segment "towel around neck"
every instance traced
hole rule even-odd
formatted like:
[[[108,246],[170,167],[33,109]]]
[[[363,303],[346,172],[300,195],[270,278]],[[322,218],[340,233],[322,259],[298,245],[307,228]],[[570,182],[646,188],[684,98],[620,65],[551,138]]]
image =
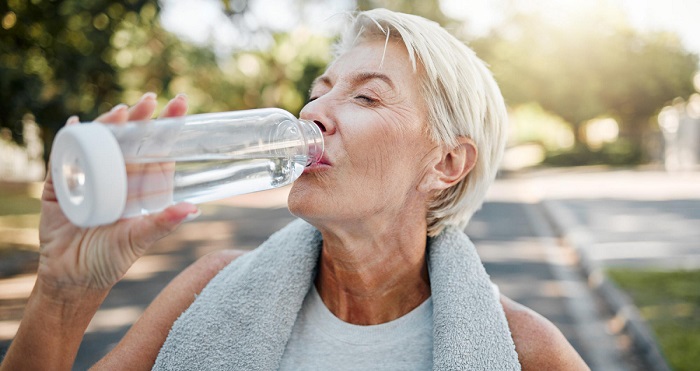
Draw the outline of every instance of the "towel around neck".
[[[322,243],[321,234],[312,226],[301,220],[296,220],[274,234],[257,249],[237,259],[221,271],[205,288],[190,307],[175,322],[157,358],[154,369],[163,370],[277,370],[302,302],[314,281]],[[433,364],[435,370],[521,370],[503,309],[472,243],[461,230],[449,226],[438,236],[430,239],[428,245],[428,261],[433,302],[434,344]]]

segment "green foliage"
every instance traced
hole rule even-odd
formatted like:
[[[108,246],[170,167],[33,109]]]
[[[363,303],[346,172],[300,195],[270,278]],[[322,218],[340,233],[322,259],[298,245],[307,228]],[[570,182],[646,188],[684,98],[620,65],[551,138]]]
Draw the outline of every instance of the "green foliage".
[[[568,123],[559,117],[542,109],[537,103],[520,104],[515,107],[511,107],[509,114],[511,130],[511,136],[510,140],[515,143],[530,143],[534,142],[539,143],[548,151],[559,151],[571,148],[574,144],[572,131]]]
[[[171,91],[186,91],[192,100],[196,110],[207,111],[217,111],[227,109],[240,109],[266,107],[280,107],[297,115],[308,98],[308,91],[314,79],[323,72],[330,58],[330,40],[320,36],[314,35],[304,28],[300,28],[291,32],[273,35],[274,42],[270,49],[261,51],[239,51],[229,56],[220,59],[217,66],[207,67],[191,64],[190,70],[179,77],[169,87]]]
[[[663,271],[616,269],[610,269],[608,274],[620,287],[629,293],[646,321],[651,325],[664,354],[673,369],[682,370],[697,370],[700,363],[700,329],[700,270],[682,271]]]
[[[641,164],[643,159],[642,153],[639,147],[634,145],[631,141],[623,138],[611,143],[605,143],[600,149],[596,150],[591,149],[587,145],[579,143],[571,148],[552,151],[548,151],[544,160],[543,164],[551,166],[564,167],[591,165],[604,165],[619,166],[623,167]]]
[[[119,3],[102,0],[85,1],[71,0],[60,1],[38,0],[31,1],[11,0],[0,4],[0,15],[3,20],[0,36],[0,125],[12,129],[16,140],[20,138],[19,122],[24,114],[33,113],[37,120],[45,129],[45,140],[50,141],[54,133],[71,113],[93,118],[100,111],[119,100],[120,86],[111,60],[117,48],[114,36],[130,28],[149,29],[155,23],[159,3],[155,0],[135,0]]]
[[[475,50],[491,67],[509,104],[537,102],[545,109],[561,117],[572,125],[577,142],[582,142],[578,129],[585,121],[602,116],[614,117],[620,123],[622,136],[628,138],[630,146],[641,148],[643,134],[650,129],[649,118],[674,98],[688,96],[693,92],[692,77],[698,66],[698,57],[684,50],[677,36],[665,32],[643,33],[634,30],[624,22],[622,15],[601,7],[597,12],[582,13],[569,22],[549,22],[533,14],[517,14],[489,36],[471,43]]]

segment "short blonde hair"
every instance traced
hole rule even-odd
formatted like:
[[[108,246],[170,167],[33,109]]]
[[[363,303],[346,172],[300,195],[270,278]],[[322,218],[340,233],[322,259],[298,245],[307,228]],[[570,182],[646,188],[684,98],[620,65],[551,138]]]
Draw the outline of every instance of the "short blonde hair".
[[[478,150],[478,158],[475,166],[465,179],[438,194],[427,207],[428,236],[438,235],[447,225],[455,225],[463,229],[475,212],[481,208],[488,188],[495,178],[505,145],[507,132],[507,113],[503,97],[491,73],[483,61],[478,58],[472,50],[436,23],[418,16],[394,12],[384,9],[376,9],[355,14],[346,30],[335,46],[336,57],[363,41],[372,40],[400,40],[406,46],[414,71],[418,71],[417,63],[421,68],[421,87],[427,104],[430,135],[437,144],[452,148],[458,145],[458,136],[470,137],[475,143]]]

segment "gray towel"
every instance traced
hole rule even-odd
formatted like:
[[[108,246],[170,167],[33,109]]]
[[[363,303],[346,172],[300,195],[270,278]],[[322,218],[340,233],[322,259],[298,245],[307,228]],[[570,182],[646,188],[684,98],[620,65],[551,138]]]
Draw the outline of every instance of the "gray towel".
[[[298,219],[274,234],[256,250],[237,259],[218,274],[174,324],[154,366],[159,370],[277,370],[298,313],[315,277],[322,241],[320,233],[313,227]],[[429,240],[429,266],[434,312],[434,370],[521,370],[503,310],[473,245],[466,235],[456,228],[449,227],[438,236]]]

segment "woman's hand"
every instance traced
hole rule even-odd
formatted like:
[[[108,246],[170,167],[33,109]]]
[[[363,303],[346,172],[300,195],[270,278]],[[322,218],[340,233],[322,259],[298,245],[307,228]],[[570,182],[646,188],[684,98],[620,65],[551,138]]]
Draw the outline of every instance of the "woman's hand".
[[[146,252],[152,244],[172,231],[189,215],[199,211],[193,204],[182,203],[172,206],[159,213],[130,219],[124,219],[110,225],[91,228],[79,228],[70,223],[59,207],[49,172],[42,197],[42,211],[39,229],[40,241],[40,260],[37,281],[28,301],[19,329],[0,367],[0,370],[35,369],[71,369],[86,328],[111,288],[126,272],[135,261]],[[119,105],[96,120],[105,123],[119,123],[131,120],[143,120],[151,117],[156,107],[156,94],[148,93],[130,109],[124,105]],[[169,102],[162,113],[161,117],[185,115],[187,107],[186,97],[178,96]],[[70,118],[67,125],[76,124],[78,118]]]
[[[183,203],[172,206],[159,213],[127,219],[120,220],[110,225],[88,228],[79,228],[70,223],[59,207],[49,172],[42,197],[42,210],[39,230],[40,236],[41,252],[38,276],[45,293],[49,294],[59,301],[63,299],[71,300],[72,294],[80,295],[87,290],[107,291],[120,279],[137,259],[143,255],[154,242],[172,232],[187,216],[199,212],[194,205]],[[95,120],[107,124],[112,124],[130,121],[150,119],[157,105],[155,93],[148,93],[143,96],[139,102],[129,109],[126,105],[119,105]],[[178,94],[164,109],[160,117],[170,117],[184,115],[187,109],[186,97]],[[66,125],[76,124],[78,121],[76,117],[71,117]],[[107,194],[102,197],[111,197]]]

